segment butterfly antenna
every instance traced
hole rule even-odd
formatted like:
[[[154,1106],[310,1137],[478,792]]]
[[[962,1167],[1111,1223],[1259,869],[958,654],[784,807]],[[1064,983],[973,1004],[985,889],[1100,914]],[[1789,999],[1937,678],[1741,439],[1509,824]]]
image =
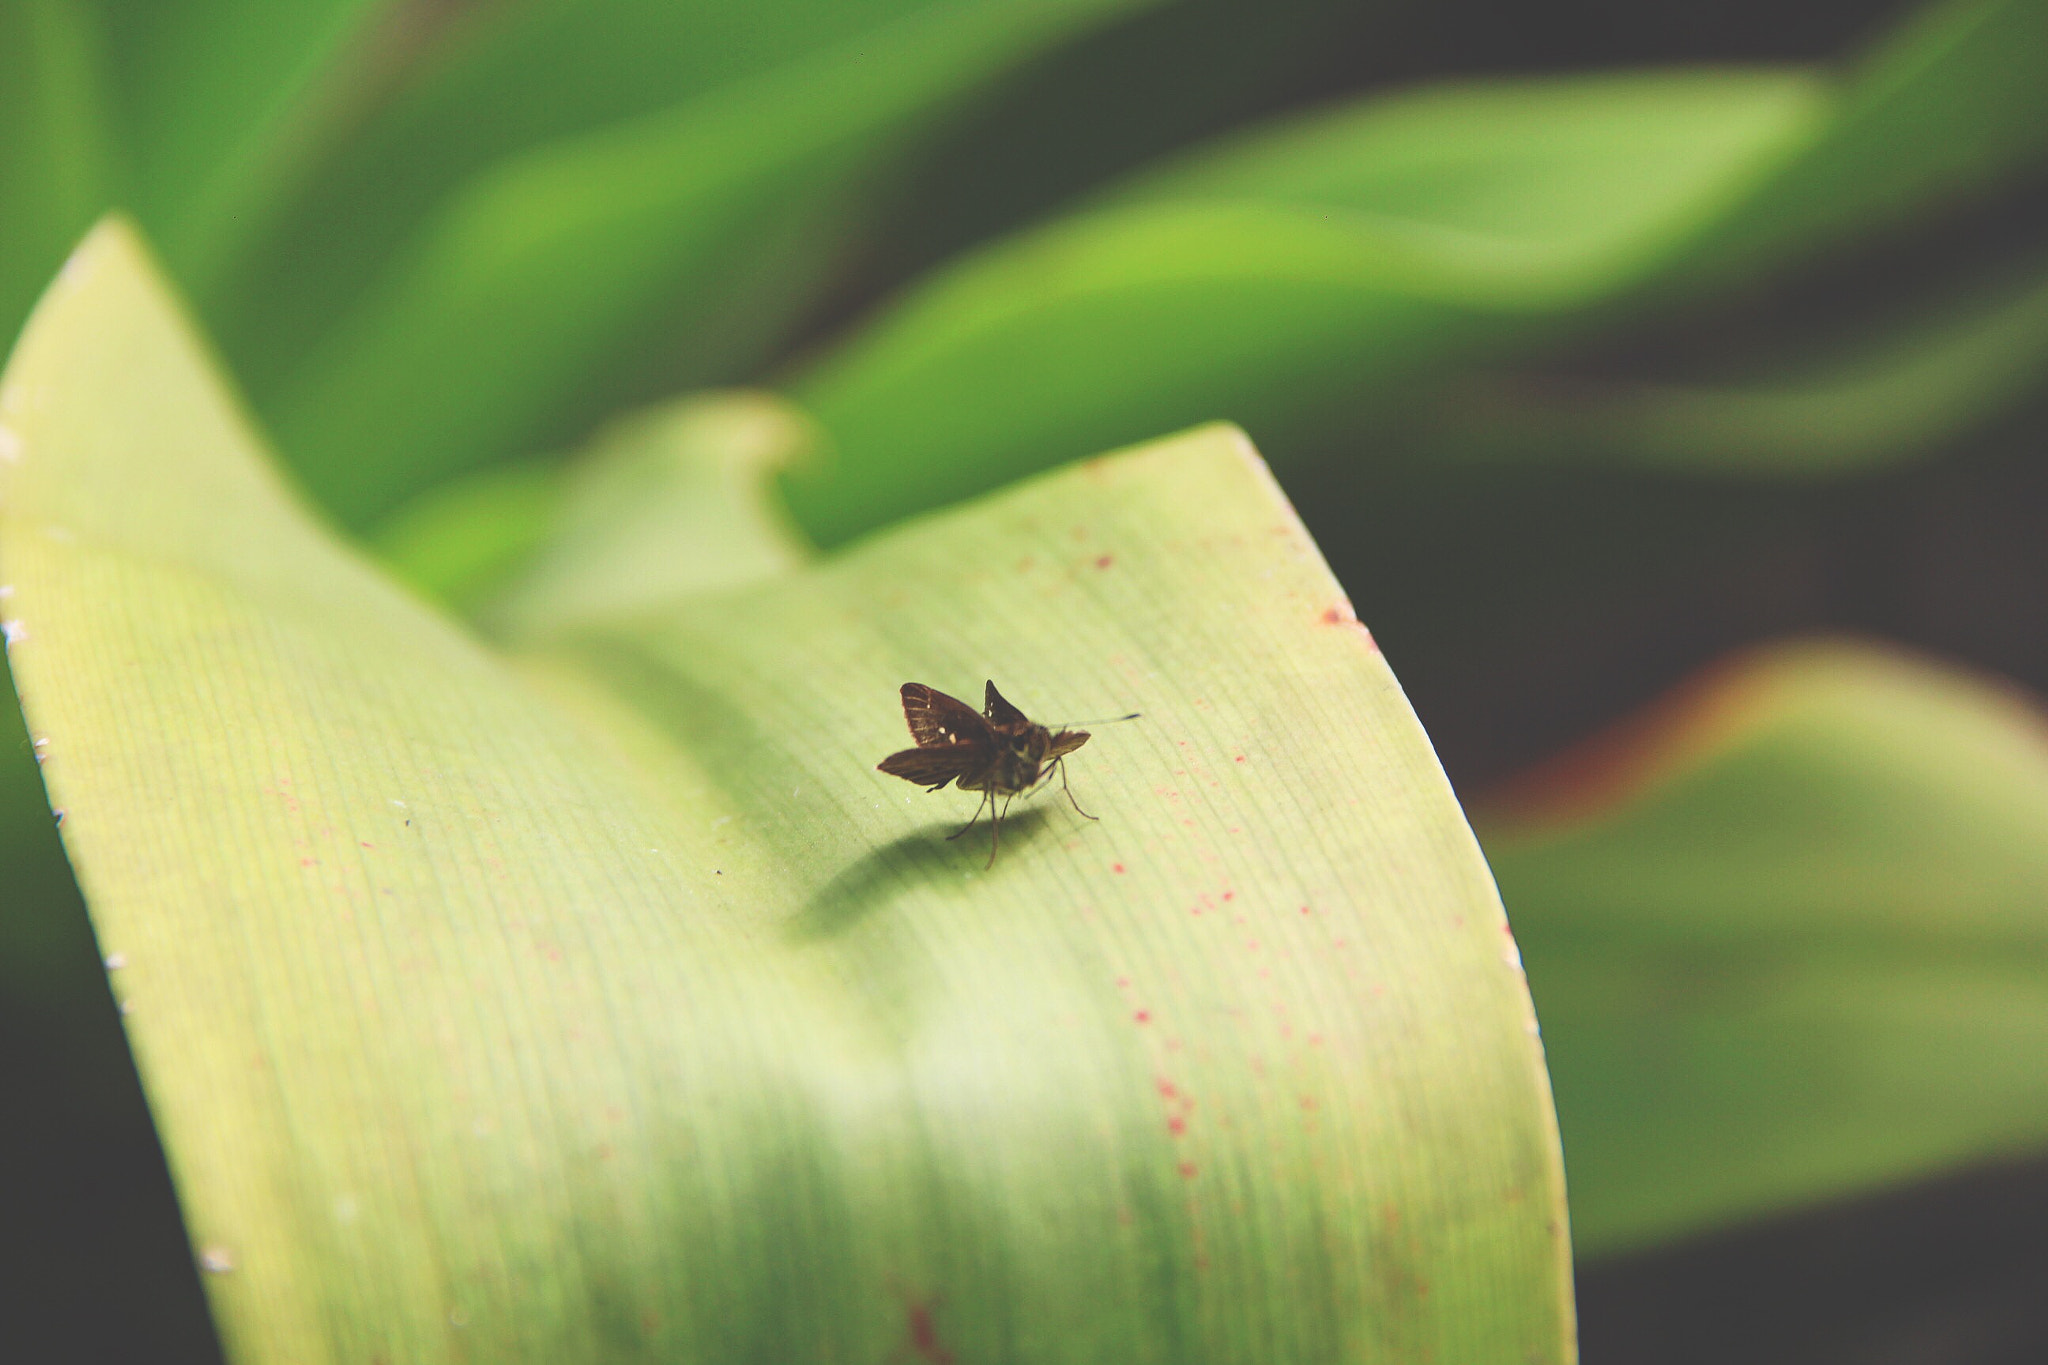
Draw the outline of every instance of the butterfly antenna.
[[[1060,722],[1047,728],[1058,729],[1064,729],[1080,726],[1102,725],[1125,722],[1142,718],[1142,713],[1132,713],[1118,717],[1089,720],[1071,721]]]

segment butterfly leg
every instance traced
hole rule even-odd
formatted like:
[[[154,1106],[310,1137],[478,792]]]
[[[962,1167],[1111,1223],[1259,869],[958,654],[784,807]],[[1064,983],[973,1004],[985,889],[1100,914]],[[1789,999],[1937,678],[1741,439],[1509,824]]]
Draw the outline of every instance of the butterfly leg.
[[[982,800],[969,822],[954,834],[947,837],[949,841],[956,840],[963,836],[973,828],[978,821],[982,810],[986,808],[992,809],[992,795],[985,789],[982,793]]]
[[[1054,764],[1060,771],[1063,791],[1067,796],[1077,813],[1091,820],[1099,819],[1078,806],[1078,802],[1072,795],[1062,757],[1056,760]]]
[[[985,866],[985,870],[992,869],[999,843],[1001,819],[1007,812],[1010,802],[1007,798],[1000,811],[996,810],[991,796],[990,804],[992,823],[992,832],[991,849],[988,862]]]

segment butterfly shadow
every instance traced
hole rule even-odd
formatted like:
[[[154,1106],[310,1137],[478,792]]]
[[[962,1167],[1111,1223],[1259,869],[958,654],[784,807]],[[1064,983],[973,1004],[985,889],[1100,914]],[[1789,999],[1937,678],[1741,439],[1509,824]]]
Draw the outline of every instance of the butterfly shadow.
[[[986,819],[958,840],[947,839],[960,826],[951,823],[933,824],[866,852],[817,890],[788,924],[789,935],[800,940],[831,940],[861,924],[877,910],[910,890],[951,887],[967,893],[983,878],[999,875],[1003,866],[1040,837],[1048,823],[1047,807],[1034,806],[1008,814],[1002,822],[1001,841],[994,868],[988,867],[988,827]]]

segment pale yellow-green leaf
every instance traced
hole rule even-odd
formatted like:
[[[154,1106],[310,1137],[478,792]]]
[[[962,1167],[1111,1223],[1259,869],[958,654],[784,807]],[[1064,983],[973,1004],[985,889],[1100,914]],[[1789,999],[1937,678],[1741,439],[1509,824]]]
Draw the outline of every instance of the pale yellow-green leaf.
[[[1562,1191],[1545,1080],[1515,949],[1468,828],[1395,681],[1243,437],[1216,427],[1076,468],[745,586],[532,623],[521,654],[496,654],[395,587],[293,505],[128,231],[112,224],[89,240],[44,304],[0,386],[21,459],[0,469],[0,556],[17,680],[114,979],[230,1357],[248,1361],[1566,1361],[1572,1352]],[[904,736],[894,690],[907,677],[968,693],[998,674],[1013,700],[1048,720],[1143,709],[1069,761],[1089,823],[1048,793],[1012,812],[992,870],[977,839],[945,841],[971,801],[921,792],[872,769]]]

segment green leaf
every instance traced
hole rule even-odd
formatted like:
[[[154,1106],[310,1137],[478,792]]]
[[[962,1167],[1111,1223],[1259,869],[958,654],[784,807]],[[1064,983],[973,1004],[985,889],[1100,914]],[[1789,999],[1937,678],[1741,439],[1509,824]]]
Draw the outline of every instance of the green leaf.
[[[107,206],[115,177],[104,74],[101,68],[97,26],[90,8],[70,0],[17,0],[0,7],[0,343],[10,344],[42,287],[76,241]]]
[[[2041,390],[2048,367],[2048,270],[2038,263],[1952,300],[1820,354],[1753,363],[1746,374],[1714,382],[1566,380],[1558,377],[1482,375],[1452,384],[1443,398],[1432,402],[1423,438],[1438,458],[1562,467],[1575,464],[1665,470],[1706,476],[1824,478],[1858,475],[1932,455]]]
[[[1930,213],[2039,159],[2048,128],[2048,5],[2039,0],[1973,0],[1938,7],[1889,38],[1849,81],[1796,71],[1692,70],[1448,86],[1368,100],[1198,153],[1085,212],[978,252],[926,282],[819,362],[797,387],[839,451],[828,470],[788,488],[803,525],[828,543],[1145,432],[1219,416],[1243,423],[1282,464],[1387,429],[1426,378],[1545,345],[1596,322],[1621,299],[1668,304],[1835,242]]]
[[[789,49],[742,50],[735,70],[702,59],[683,68],[703,88],[682,88],[672,102],[490,158],[431,202],[428,213],[338,300],[345,307],[301,354],[262,328],[243,329],[236,345],[282,444],[322,501],[356,525],[444,476],[548,439],[648,373],[637,349],[665,339],[665,386],[730,377],[755,362],[813,292],[837,248],[841,223],[922,124],[1006,67],[1139,0],[1007,0],[998,4],[903,4],[898,0],[850,12],[813,35],[799,22],[768,26]],[[319,222],[322,241],[332,241],[354,214]],[[489,96],[528,95],[493,78],[480,87]],[[454,118],[469,109],[436,104],[420,118]],[[302,272],[306,253],[279,257],[281,267]],[[467,134],[443,129],[431,152]],[[393,172],[374,166],[379,187]]]
[[[532,460],[505,463],[450,481],[409,501],[376,526],[369,539],[386,569],[410,585],[458,613],[469,615],[497,594],[549,537],[558,508],[560,473],[552,463]]]
[[[103,3],[111,87],[117,96],[129,165],[128,202],[155,229],[180,277],[196,283],[210,280],[271,217],[297,181],[355,73],[345,58],[383,12],[399,8],[397,0],[180,0],[173,4]]]
[[[571,623],[586,624],[653,610],[692,593],[730,589],[777,576],[809,559],[811,548],[788,524],[772,492],[771,473],[809,451],[812,431],[804,418],[766,394],[696,396],[615,424],[568,477],[550,544],[536,556],[520,579],[484,613],[489,622],[508,636],[540,637],[560,632]]]
[[[2041,0],[1946,0],[1922,7],[1859,62],[1843,83],[1834,113],[1811,144],[1701,244],[1695,284],[1838,241],[1865,238],[1990,190],[2048,154],[2048,4]]]
[[[1401,383],[1478,347],[1527,338],[1546,316],[1581,308],[1638,281],[1808,138],[1825,106],[1817,83],[1800,73],[1731,71],[1561,79],[1444,88],[1399,95],[1266,134],[1137,187],[1122,200],[985,252],[938,276],[820,365],[797,389],[831,435],[838,458],[820,478],[790,482],[792,501],[805,528],[829,542],[1117,441],[1199,418],[1227,416],[1282,444],[1390,398]]]
[[[1865,645],[1791,644],[1737,659],[1600,741],[1528,777],[1479,827],[1522,939],[1553,1065],[1581,1253],[1612,1251],[2048,1145],[2048,911],[2048,746],[2038,706],[1986,682]]]
[[[128,232],[113,224],[91,238],[39,312],[0,387],[24,456],[0,471],[0,547],[17,679],[101,943],[126,962],[115,981],[227,1347],[235,1360],[876,1360],[904,1356],[1073,1362],[1568,1359],[1571,1307],[1557,1152],[1527,993],[1484,862],[1400,690],[1292,513],[1238,433],[1213,428],[1076,468],[813,564],[649,603],[630,565],[649,528],[622,516],[613,542],[583,524],[584,563],[614,563],[615,615],[596,572],[561,614],[531,619],[518,652],[495,654],[394,587],[294,506]],[[994,673],[1034,713],[1146,712],[1098,735],[1069,764],[1093,823],[1046,796],[1010,813],[999,860],[944,837],[970,807],[872,771],[904,738],[894,688],[912,676],[964,691]],[[672,459],[683,487],[731,467],[696,410],[642,428],[649,446],[704,450],[713,474]]]

